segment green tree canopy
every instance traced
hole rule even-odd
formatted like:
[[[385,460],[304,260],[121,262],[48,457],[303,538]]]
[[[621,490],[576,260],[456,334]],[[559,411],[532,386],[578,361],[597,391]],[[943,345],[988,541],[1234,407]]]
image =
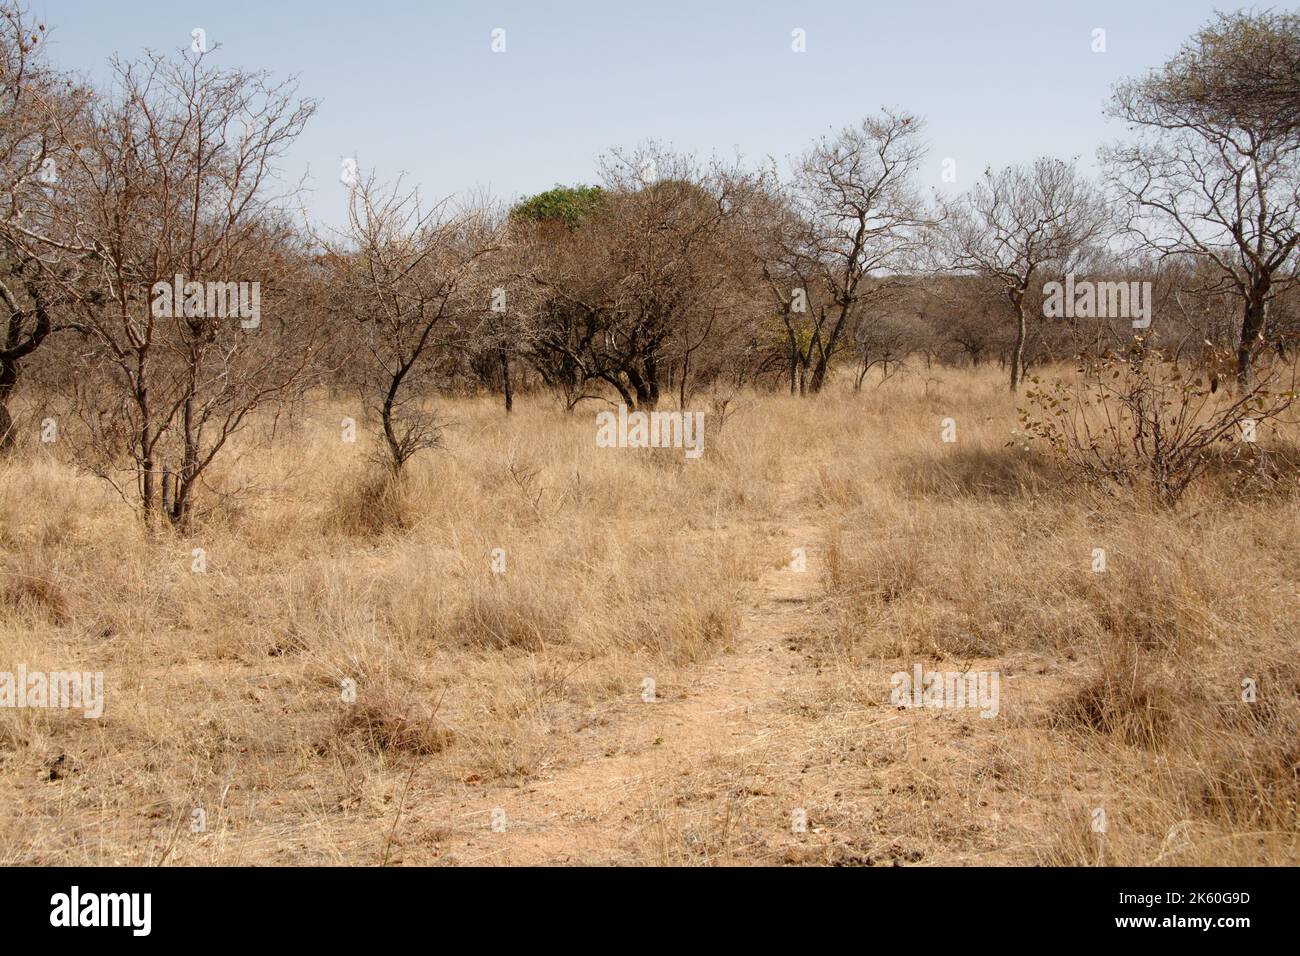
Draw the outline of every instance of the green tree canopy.
[[[600,207],[604,198],[604,191],[599,186],[558,186],[522,200],[513,207],[510,214],[512,219],[538,221],[561,221],[573,229]]]

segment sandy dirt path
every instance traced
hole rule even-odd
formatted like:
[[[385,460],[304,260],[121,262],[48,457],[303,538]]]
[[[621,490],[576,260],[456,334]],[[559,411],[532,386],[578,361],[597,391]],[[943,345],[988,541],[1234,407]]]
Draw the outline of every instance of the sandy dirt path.
[[[639,693],[616,705],[601,724],[573,737],[579,756],[556,771],[513,787],[474,787],[410,809],[411,823],[444,821],[444,838],[439,841],[439,859],[470,865],[607,864],[625,862],[656,862],[653,813],[665,795],[689,788],[693,772],[758,747],[790,721],[785,701],[816,675],[809,674],[795,641],[812,598],[817,594],[823,530],[802,524],[786,529],[778,538],[788,556],[796,547],[807,550],[807,569],[799,573],[787,565],[767,570],[749,586],[739,608],[739,626],[734,644],[708,661],[685,669],[677,692],[644,702]],[[426,862],[406,852],[404,863]]]

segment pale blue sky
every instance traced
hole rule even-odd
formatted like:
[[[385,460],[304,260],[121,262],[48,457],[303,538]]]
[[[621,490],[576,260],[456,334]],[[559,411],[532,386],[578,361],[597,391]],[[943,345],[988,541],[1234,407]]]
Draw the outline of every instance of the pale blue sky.
[[[218,62],[300,76],[302,94],[321,99],[321,109],[284,163],[287,174],[309,173],[308,210],[325,222],[338,223],[347,190],[338,180],[340,159],[350,154],[388,179],[403,171],[430,197],[487,190],[505,200],[565,183],[595,181],[597,153],[654,138],[687,151],[783,161],[817,137],[886,104],[923,115],[931,149],[922,184],[951,190],[939,180],[945,156],[957,160],[957,189],[966,188],[986,165],[999,166],[1040,155],[1077,156],[1091,168],[1097,145],[1123,133],[1101,113],[1112,82],[1163,62],[1213,11],[1231,4],[1186,0],[950,2],[773,2],[746,0],[641,3],[577,2],[456,3],[401,0],[278,2],[271,0],[27,0],[53,30],[49,53],[57,64],[102,80],[110,54],[186,48],[194,26],[222,45]],[[791,30],[806,30],[807,53],[791,52]],[[491,52],[492,29],[506,30],[506,53]],[[1106,30],[1106,53],[1091,52],[1093,28]]]

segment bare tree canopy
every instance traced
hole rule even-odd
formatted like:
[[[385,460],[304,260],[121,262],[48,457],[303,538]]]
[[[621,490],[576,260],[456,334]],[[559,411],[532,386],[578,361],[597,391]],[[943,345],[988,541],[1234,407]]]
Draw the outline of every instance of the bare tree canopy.
[[[483,260],[496,250],[498,227],[483,210],[453,210],[447,200],[427,207],[399,181],[387,187],[371,176],[351,189],[348,230],[329,250],[333,311],[350,324],[346,338],[358,346],[347,358],[366,404],[379,413],[389,468],[395,476],[415,453],[440,444],[440,428],[435,413],[423,404],[434,387],[448,351],[469,347],[469,325],[490,312],[492,285],[484,277]]]
[[[279,399],[305,380],[319,330],[288,318],[289,282],[301,253],[299,236],[283,207],[294,191],[277,185],[274,164],[314,112],[314,102],[296,100],[292,83],[271,83],[265,74],[213,68],[200,54],[178,60],[151,54],[136,62],[114,60],[114,90],[94,101],[85,122],[59,126],[59,147],[72,160],[62,180],[68,188],[52,212],[53,229],[44,237],[22,226],[27,238],[79,256],[84,272],[78,284],[67,287],[76,304],[71,324],[82,340],[74,355],[77,371],[65,384],[85,428],[80,446],[83,462],[140,505],[147,519],[159,511],[181,527],[189,523],[200,479],[254,409]]]
[[[814,393],[823,387],[833,356],[845,343],[852,321],[885,286],[870,280],[909,269],[923,244],[931,218],[915,187],[914,177],[925,155],[922,120],[908,113],[884,110],[831,138],[823,139],[798,160],[793,178],[773,205],[786,211],[775,222],[764,268],[768,285],[779,304],[791,346],[793,382],[794,361],[812,369],[807,388]]]
[[[1014,393],[1022,379],[1031,289],[1050,275],[1068,272],[1093,252],[1109,231],[1109,217],[1099,192],[1078,173],[1074,164],[1051,158],[1040,158],[1030,166],[1009,167],[996,173],[988,169],[969,194],[950,208],[944,231],[946,262],[953,268],[975,274],[996,283],[1009,302],[1016,325],[1016,340],[1011,353],[1010,388]]]

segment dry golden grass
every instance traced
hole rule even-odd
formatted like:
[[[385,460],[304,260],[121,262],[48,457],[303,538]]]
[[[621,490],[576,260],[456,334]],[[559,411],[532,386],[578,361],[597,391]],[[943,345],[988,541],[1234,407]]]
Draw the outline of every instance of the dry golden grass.
[[[999,372],[943,370],[807,399],[745,393],[719,433],[707,419],[705,456],[595,448],[593,414],[525,395],[508,418],[491,399],[449,401],[447,449],[420,459],[399,484],[375,475],[365,440],[340,441],[344,405],[322,400],[265,448],[250,445],[212,480],[212,509],[190,538],[145,534],[119,498],[63,461],[57,447],[27,445],[0,464],[0,669],[104,671],[107,705],[99,721],[62,711],[0,709],[0,864],[433,862],[1275,864],[1299,861],[1300,667],[1295,660],[1297,497],[1283,486],[1250,496],[1210,481],[1173,511],[1080,484],[1008,442],[1017,419]],[[1002,675],[1000,715],[891,708],[889,676],[918,662],[942,670],[996,670]],[[808,549],[808,573],[785,571],[793,546]],[[512,820],[507,833],[492,832],[488,812],[501,806]],[[942,418],[957,420],[957,443],[940,442]],[[807,811],[808,833],[791,833],[793,809]],[[1257,681],[1259,700],[1242,702],[1242,679]],[[1092,573],[1093,548],[1106,549],[1106,573]],[[645,676],[657,682],[656,703],[641,701]],[[506,573],[492,573],[493,549],[505,548]],[[193,549],[205,550],[206,572],[192,572]],[[1105,834],[1090,829],[1097,807],[1106,812]],[[204,832],[190,832],[194,809],[206,813]]]

